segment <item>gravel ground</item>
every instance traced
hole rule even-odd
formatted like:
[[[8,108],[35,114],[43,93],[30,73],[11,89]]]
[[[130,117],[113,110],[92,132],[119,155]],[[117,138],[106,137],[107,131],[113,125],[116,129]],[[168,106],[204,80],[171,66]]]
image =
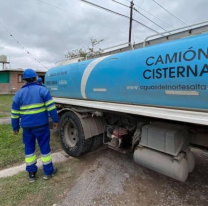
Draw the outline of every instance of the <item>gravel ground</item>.
[[[169,206],[183,205],[184,206],[197,205],[208,206],[208,153],[197,149],[193,149],[196,159],[196,166],[193,172],[189,176],[185,183],[181,183],[172,179],[140,166],[133,162],[132,155],[124,155],[109,149],[105,148],[97,152],[86,155],[82,157],[82,161],[86,161],[86,165],[83,173],[77,180],[75,185],[67,191],[62,203],[58,206],[79,205],[85,206],[98,205],[108,206],[111,205],[135,205],[148,206],[152,205]]]

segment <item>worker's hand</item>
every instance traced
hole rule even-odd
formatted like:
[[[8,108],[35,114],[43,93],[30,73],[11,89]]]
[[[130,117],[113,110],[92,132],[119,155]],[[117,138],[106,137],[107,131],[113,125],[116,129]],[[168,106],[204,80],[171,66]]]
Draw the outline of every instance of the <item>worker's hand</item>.
[[[16,135],[20,132],[18,131],[13,131],[15,136]]]
[[[54,129],[58,129],[59,125],[59,123],[54,123],[53,126]]]

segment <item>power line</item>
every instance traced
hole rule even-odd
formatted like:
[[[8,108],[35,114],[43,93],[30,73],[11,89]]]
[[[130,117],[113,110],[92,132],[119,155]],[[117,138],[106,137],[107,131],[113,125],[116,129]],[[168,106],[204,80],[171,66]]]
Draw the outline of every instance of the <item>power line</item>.
[[[82,2],[88,4],[90,4],[92,6],[102,9],[107,11],[121,16],[129,19],[129,17],[125,15],[121,14],[117,12],[115,12],[111,10],[98,5],[87,1],[85,0],[77,0]],[[131,19],[134,21],[147,28],[150,30],[156,32],[154,33],[159,33],[157,31],[153,29],[138,21],[134,19]]]
[[[105,38],[105,43],[107,41],[116,35],[116,33],[115,31],[112,35],[108,35],[110,36],[106,39]],[[120,30],[129,25],[129,23],[126,24],[119,28],[119,30]],[[143,39],[139,38],[134,35],[134,38],[139,39],[143,41]]]
[[[129,42],[131,42],[131,34],[133,31],[133,37],[134,39],[134,34],[133,29],[131,23],[133,20],[134,10],[134,6],[133,8],[134,4],[133,1],[134,0],[130,1],[131,6],[130,7],[125,4],[122,3],[114,0],[110,0],[112,1],[123,6],[130,8],[131,12],[130,13],[130,21],[129,36]]]
[[[88,18],[84,17],[80,15],[78,15],[74,13],[59,7],[49,3],[45,2],[41,0],[36,0],[47,5],[55,8],[70,14],[74,16],[77,16],[84,19],[88,19],[87,20],[99,25],[100,25],[109,29],[122,33],[127,34],[127,33],[116,29],[112,28],[101,23],[99,23],[95,21]]]
[[[112,1],[119,4],[124,6],[130,8],[130,7],[120,2],[114,0],[110,0]]]
[[[149,12],[139,6],[135,4],[135,6],[147,13],[157,19],[169,26],[174,29],[175,29],[175,28],[166,22],[155,16]]]
[[[141,7],[145,0],[143,0],[141,4],[140,3],[140,7]]]
[[[103,24],[97,22],[85,17],[81,16],[69,11],[64,9],[51,4],[43,1],[41,0],[36,0],[38,1],[54,8],[58,9],[67,13],[69,13],[69,14],[74,16],[75,15],[81,18],[86,19],[94,23],[102,26],[117,32],[119,32],[127,35],[127,33],[122,31],[119,29],[114,29],[110,27]],[[141,40],[140,38],[136,37],[134,38],[136,38],[140,40]]]
[[[77,0],[82,2],[88,4],[95,7],[105,10],[111,13],[115,13],[114,14],[129,18],[128,16],[124,15],[119,13],[106,8],[93,3],[85,0]]]
[[[150,21],[154,24],[156,25],[165,31],[168,31],[162,27],[147,17],[136,9],[134,7],[134,10],[144,17]]]
[[[156,25],[165,31],[168,31],[162,27],[147,17],[136,9],[134,8],[133,7],[134,10],[144,17],[150,21],[154,24]],[[128,6],[119,2],[112,0],[113,1],[124,6],[128,7]]]
[[[188,25],[176,16],[170,12],[157,2],[154,0],[153,0],[155,3],[167,12],[175,18],[185,25]]]
[[[94,23],[110,29],[114,31],[116,31],[127,35],[127,33],[120,30],[121,29],[117,30],[119,29],[114,29],[110,27],[103,24],[97,22],[85,17],[81,16],[69,11],[64,9],[51,4],[43,1],[41,0],[36,0],[38,1],[52,7],[60,10],[70,14],[73,15],[75,15],[81,18],[86,19]],[[140,40],[141,40],[140,38],[136,37],[134,38],[136,38]],[[128,18],[129,20],[129,17]]]
[[[47,5],[63,11],[68,13],[72,15],[75,15],[81,18],[86,19],[94,23],[110,29],[116,31],[120,32],[121,33],[127,34],[128,33],[115,29],[114,29],[110,27],[103,24],[97,22],[90,19],[76,14],[72,12],[69,12],[69,11],[62,8],[56,6],[52,4],[45,2],[41,0],[36,0]],[[133,20],[145,27],[156,33],[158,33],[157,31],[149,27],[148,27],[140,22],[137,21],[137,20]],[[125,17],[129,19],[129,17],[124,15]],[[141,39],[137,37],[136,37],[134,38]],[[126,1],[129,2],[131,1]]]
[[[27,54],[30,55],[33,60],[34,60],[46,69],[48,70],[49,69],[45,66],[34,57],[32,55],[20,42],[16,39],[4,25],[0,22],[0,24],[4,29],[10,36],[11,37],[15,40],[17,44],[19,44],[22,49],[26,51]]]
[[[135,4],[134,3],[135,6],[144,11],[150,15],[156,18],[167,25],[174,29],[175,28],[171,26],[171,25],[167,23],[155,16],[150,13],[142,8],[141,7],[142,3],[140,6],[139,6]],[[122,2],[120,2],[114,0],[110,0],[114,2],[122,5],[129,8],[130,7],[126,5],[121,3]],[[145,15],[143,14],[140,12],[141,15]],[[143,2],[144,2],[143,0],[142,4]],[[146,16],[145,17],[146,19]]]
[[[116,35],[115,31],[113,34],[109,35],[109,36],[106,40],[105,38],[105,43],[107,41]],[[128,26],[130,24],[128,23],[126,24],[120,28],[118,29],[122,29]],[[141,40],[143,40],[137,37],[133,37]]]

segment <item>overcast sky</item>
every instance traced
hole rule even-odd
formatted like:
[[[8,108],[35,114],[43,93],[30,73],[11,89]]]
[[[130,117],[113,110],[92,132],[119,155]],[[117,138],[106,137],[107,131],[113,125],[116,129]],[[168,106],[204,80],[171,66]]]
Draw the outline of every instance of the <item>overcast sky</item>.
[[[128,42],[129,19],[92,7],[77,0],[17,0],[0,0],[0,22],[32,55],[35,58],[48,68],[54,67],[54,63],[64,58],[67,52],[74,49],[89,46],[91,37],[105,40],[98,46],[104,48],[119,44]],[[193,24],[199,22],[208,20],[208,0],[155,0],[165,8],[187,24]],[[11,37],[0,24],[0,53],[8,56],[11,63],[10,67],[14,69],[19,68],[32,68],[40,70],[44,68],[30,57],[12,37]],[[184,26],[183,23],[176,19],[160,7],[152,0],[134,0],[135,8],[162,27],[167,30]],[[87,0],[128,16],[129,16],[129,8],[123,6],[116,3],[111,0]],[[133,41],[136,43],[141,42],[148,35],[155,34],[153,32],[135,22],[133,24]],[[163,30],[144,18],[135,11],[133,18],[159,32],[163,32]],[[130,5],[129,0],[116,0],[127,5]],[[140,7],[158,18],[153,17],[139,8]],[[62,9],[55,8],[42,2],[51,4]]]

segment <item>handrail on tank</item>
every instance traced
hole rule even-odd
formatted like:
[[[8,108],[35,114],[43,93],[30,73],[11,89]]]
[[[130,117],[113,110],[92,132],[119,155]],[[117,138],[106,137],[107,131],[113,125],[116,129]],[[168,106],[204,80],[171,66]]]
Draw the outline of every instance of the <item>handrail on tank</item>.
[[[133,51],[134,49],[134,45],[130,43],[130,45],[132,49]]]
[[[128,44],[130,43],[128,42],[120,44],[114,46],[103,49],[103,51],[114,48]]]
[[[143,43],[143,47],[147,46],[146,45],[146,43],[147,39],[148,39],[155,36],[161,35],[167,33],[168,33],[179,30],[191,27],[196,26],[202,24],[208,23],[208,19],[207,21],[197,23],[192,25],[187,25],[189,26],[182,27],[175,29],[171,30],[156,34],[146,37]]]
[[[127,44],[131,46],[132,50],[134,50],[134,45],[128,42],[127,42],[125,43],[124,43],[110,47],[103,49],[103,51],[114,48],[125,45]]]

